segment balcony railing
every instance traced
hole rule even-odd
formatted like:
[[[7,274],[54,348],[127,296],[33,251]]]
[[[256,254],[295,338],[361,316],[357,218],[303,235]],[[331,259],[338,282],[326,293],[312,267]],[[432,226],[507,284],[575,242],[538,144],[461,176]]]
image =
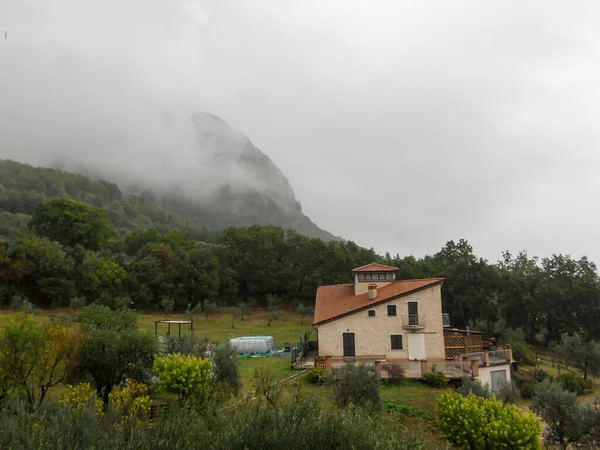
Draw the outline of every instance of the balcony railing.
[[[424,328],[426,323],[424,315],[412,314],[407,315],[402,315],[402,324],[403,328],[408,329],[417,329]]]
[[[442,321],[443,327],[447,327],[451,326],[450,319],[450,317],[448,313],[443,313],[442,316]]]

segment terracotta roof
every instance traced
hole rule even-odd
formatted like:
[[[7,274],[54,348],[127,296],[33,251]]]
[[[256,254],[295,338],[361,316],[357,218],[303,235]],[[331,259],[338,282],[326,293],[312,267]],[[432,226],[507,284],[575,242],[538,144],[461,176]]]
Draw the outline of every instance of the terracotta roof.
[[[354,269],[353,268],[352,273],[357,272],[395,272],[399,270],[397,267],[389,266],[376,263],[371,263]]]
[[[443,282],[444,278],[432,278],[428,279],[406,280],[395,281],[378,289],[377,297],[373,300],[369,300],[368,296],[368,292],[358,295],[354,295],[354,284],[349,284],[321,286],[317,290],[315,311],[313,324],[316,325],[365,309],[420,290]]]

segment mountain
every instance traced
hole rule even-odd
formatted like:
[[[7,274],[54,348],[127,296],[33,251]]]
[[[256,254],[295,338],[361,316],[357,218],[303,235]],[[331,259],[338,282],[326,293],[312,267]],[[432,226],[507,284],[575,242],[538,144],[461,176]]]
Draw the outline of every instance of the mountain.
[[[320,238],[327,241],[339,239],[316,225],[303,212],[301,207],[288,180],[270,158],[255,146],[247,136],[232,128],[217,116],[205,113],[192,114],[191,120],[197,135],[198,147],[203,150],[201,159],[198,163],[201,173],[219,174],[219,178],[213,180],[210,187],[198,187],[197,195],[178,186],[158,198],[157,204],[186,218],[194,226],[202,226],[209,229],[220,229],[227,226],[274,225],[293,229],[308,236]]]
[[[111,220],[118,228],[126,230],[153,226],[163,232],[175,228],[193,229],[198,236],[210,240],[214,233],[208,232],[232,226],[272,225],[293,229],[302,234],[326,240],[341,240],[316,225],[304,214],[289,182],[278,167],[244,135],[216,116],[205,113],[192,114],[182,123],[177,123],[173,116],[165,113],[160,122],[154,123],[153,133],[167,143],[171,137],[185,130],[187,141],[183,148],[166,148],[160,153],[135,154],[112,163],[97,151],[86,154],[80,153],[56,152],[53,161],[45,163],[68,170],[40,168],[8,160],[0,161],[0,234],[9,234],[25,221],[19,214],[31,215],[38,202],[57,197],[68,197],[107,208]],[[124,165],[125,160],[133,162]]]
[[[117,137],[113,142],[122,149],[121,154],[132,153],[127,158],[135,163],[124,164],[101,161],[102,155],[64,154],[53,161],[55,166],[83,173],[95,179],[104,179],[116,182],[125,193],[143,197],[148,201],[187,220],[196,229],[218,230],[231,226],[272,225],[293,229],[305,235],[326,240],[342,240],[320,228],[305,215],[288,180],[270,158],[255,146],[247,136],[231,127],[219,117],[208,113],[195,113],[188,116],[178,117],[168,111],[162,111],[158,121],[156,116],[144,123],[153,146],[143,154],[130,151]],[[127,140],[139,146],[139,133]],[[116,151],[108,159],[118,159]]]

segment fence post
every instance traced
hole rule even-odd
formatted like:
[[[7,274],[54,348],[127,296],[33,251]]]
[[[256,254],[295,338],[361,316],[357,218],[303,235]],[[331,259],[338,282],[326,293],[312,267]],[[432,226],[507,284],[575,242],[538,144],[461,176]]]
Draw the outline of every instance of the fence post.
[[[509,347],[507,350],[508,352],[508,361],[511,362],[512,362],[513,359],[512,348]],[[537,351],[536,353],[536,365],[537,363]]]
[[[325,368],[330,371],[332,371],[332,356],[326,356],[325,364]]]
[[[485,351],[487,352],[484,352],[484,354],[483,363],[487,366],[489,366],[489,352]]]

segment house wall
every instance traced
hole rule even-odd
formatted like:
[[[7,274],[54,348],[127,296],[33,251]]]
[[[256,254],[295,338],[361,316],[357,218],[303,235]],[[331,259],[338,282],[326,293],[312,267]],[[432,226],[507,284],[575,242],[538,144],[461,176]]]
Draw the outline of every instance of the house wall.
[[[376,313],[376,317],[368,317],[368,310],[363,310],[318,326],[318,334],[319,356],[343,357],[343,332],[355,332],[355,348],[356,356],[385,356],[388,361],[401,360],[408,361],[408,334],[415,333],[424,334],[427,360],[432,361],[445,361],[445,354],[442,319],[441,284],[414,293],[373,307]],[[408,301],[416,301],[418,305],[419,315],[425,316],[425,327],[417,331],[405,330],[402,326],[403,320],[402,316],[408,314]],[[403,350],[391,350],[391,335],[402,334]],[[397,305],[397,316],[387,316],[387,305]]]
[[[510,363],[507,362],[506,364],[500,364],[482,367],[481,365],[479,368],[479,374],[477,379],[484,387],[487,383],[491,390],[492,385],[491,378],[491,372],[499,370],[505,370],[506,379],[509,384],[511,382],[511,378]]]
[[[354,277],[355,295],[359,295],[367,292],[369,284],[376,284],[380,288],[387,285],[391,283],[392,281],[375,280],[361,281],[358,280],[358,274],[355,274]]]

